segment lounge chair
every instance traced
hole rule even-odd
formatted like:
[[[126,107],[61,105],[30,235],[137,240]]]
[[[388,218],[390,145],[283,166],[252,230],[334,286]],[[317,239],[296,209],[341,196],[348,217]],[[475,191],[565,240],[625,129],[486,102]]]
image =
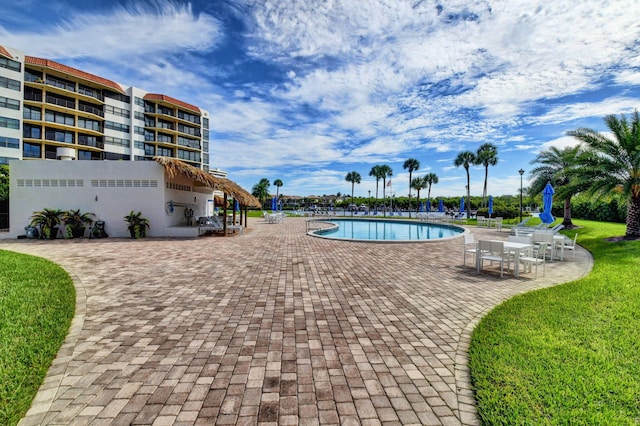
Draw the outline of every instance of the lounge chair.
[[[564,250],[571,250],[573,253],[573,258],[575,261],[576,246],[578,234],[576,233],[574,236],[573,240],[570,239],[566,237],[565,238],[556,248],[559,248],[561,251],[561,260],[564,260]]]
[[[518,235],[518,231],[523,230],[531,230],[531,227],[530,227],[526,225],[531,219],[531,217],[527,217],[522,221],[511,228],[511,235]]]

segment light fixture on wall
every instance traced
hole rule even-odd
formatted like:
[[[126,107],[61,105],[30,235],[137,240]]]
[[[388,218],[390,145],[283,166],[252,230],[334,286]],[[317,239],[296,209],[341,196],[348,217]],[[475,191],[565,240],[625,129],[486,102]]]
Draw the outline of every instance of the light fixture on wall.
[[[197,197],[194,197],[194,203],[198,202],[197,201]]]
[[[99,201],[98,200],[98,196],[96,194],[95,196],[95,202]]]

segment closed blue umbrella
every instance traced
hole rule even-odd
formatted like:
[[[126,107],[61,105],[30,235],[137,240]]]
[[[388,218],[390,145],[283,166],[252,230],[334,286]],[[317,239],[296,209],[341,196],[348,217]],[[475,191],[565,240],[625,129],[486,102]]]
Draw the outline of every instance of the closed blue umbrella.
[[[423,212],[424,210],[424,203],[421,202],[419,205],[419,212]]]
[[[461,197],[460,202],[460,213],[464,212],[465,203],[464,198],[465,197]]]
[[[276,197],[273,197],[272,199],[271,206],[271,210],[273,211],[277,210],[277,204]]]
[[[239,205],[238,200],[234,200],[234,205],[235,211],[239,211]]]
[[[489,218],[493,213],[493,200],[492,196],[489,196],[488,207],[488,212]]]
[[[542,222],[546,224],[552,223],[555,219],[551,214],[553,199],[553,195],[555,192],[549,181],[542,192],[543,196],[543,212],[539,216]]]
[[[430,212],[430,199],[428,199],[426,205],[426,212]]]
[[[444,211],[444,204],[442,199],[440,199],[439,202],[438,211],[441,213],[445,212]]]

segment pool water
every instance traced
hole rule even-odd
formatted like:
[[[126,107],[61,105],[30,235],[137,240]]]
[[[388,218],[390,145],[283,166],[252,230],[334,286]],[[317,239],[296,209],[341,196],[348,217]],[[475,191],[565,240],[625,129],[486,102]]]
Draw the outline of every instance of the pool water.
[[[440,239],[454,237],[463,233],[464,229],[456,226],[416,222],[388,220],[329,219],[322,222],[328,222],[337,226],[331,228],[312,231],[310,234],[316,236],[335,239],[355,240],[364,241],[385,241],[389,242],[410,241],[422,241]]]

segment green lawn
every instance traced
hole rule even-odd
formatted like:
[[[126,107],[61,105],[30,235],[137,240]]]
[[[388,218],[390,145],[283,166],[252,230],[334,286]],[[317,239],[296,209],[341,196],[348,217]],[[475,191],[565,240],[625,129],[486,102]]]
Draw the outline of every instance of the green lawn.
[[[0,250],[0,425],[14,425],[24,416],[45,376],[49,367],[68,331],[75,308],[75,292],[72,281],[66,272],[51,262],[40,258]]]
[[[620,425],[640,423],[640,241],[608,242],[604,238],[624,235],[625,225],[585,221],[573,221],[583,228],[565,232],[570,236],[578,232],[578,242],[594,255],[595,265],[591,274],[581,280],[515,297],[499,306],[483,319],[474,331],[470,348],[470,366],[478,403],[479,413],[483,424],[553,424]]]

